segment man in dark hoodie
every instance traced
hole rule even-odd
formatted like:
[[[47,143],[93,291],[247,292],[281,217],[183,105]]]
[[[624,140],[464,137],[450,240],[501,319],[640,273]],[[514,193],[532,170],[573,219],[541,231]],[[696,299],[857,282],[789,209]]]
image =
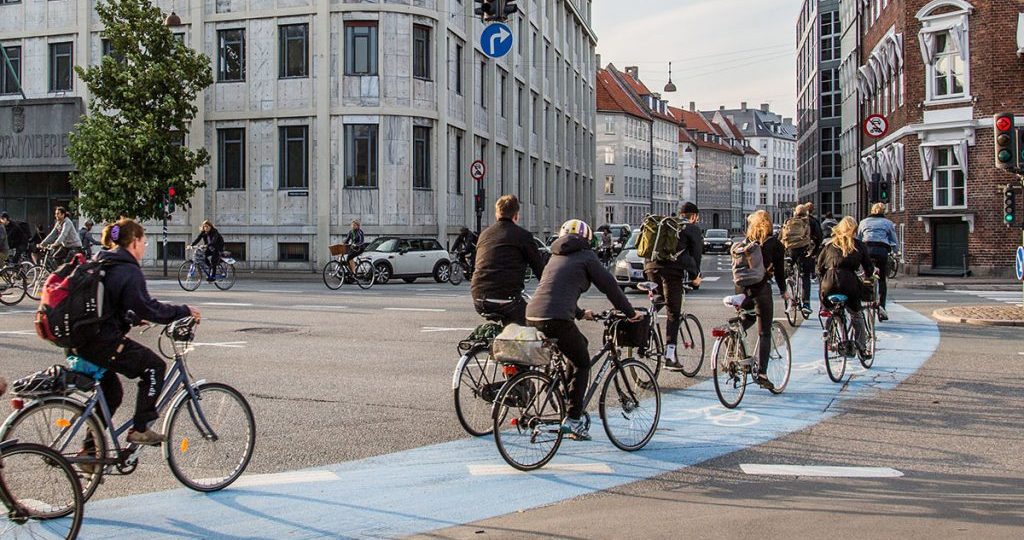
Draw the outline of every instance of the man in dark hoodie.
[[[578,308],[579,297],[593,284],[608,297],[612,304],[634,322],[642,319],[643,315],[635,311],[611,274],[601,263],[597,255],[590,247],[593,232],[584,221],[573,219],[562,224],[560,238],[551,245],[552,255],[526,312],[528,325],[538,328],[548,339],[558,339],[557,347],[570,363],[567,374],[570,380],[568,413],[561,429],[571,438],[578,440],[589,440],[590,436],[582,418],[585,393],[589,381],[590,361],[587,338],[580,332],[574,321],[581,318],[592,319],[594,313]]]
[[[103,281],[112,315],[103,322],[96,340],[70,352],[108,370],[100,383],[112,416],[123,400],[123,389],[117,374],[140,379],[132,429],[128,430],[127,439],[131,444],[158,445],[164,441],[164,435],[150,429],[149,425],[159,417],[155,407],[163,385],[166,366],[164,360],[151,350],[127,337],[133,321],[128,320],[127,313],[132,310],[139,321],[149,321],[164,324],[189,316],[200,319],[200,312],[187,306],[162,303],[150,297],[139,262],[145,253],[146,237],[142,226],[130,219],[121,219],[116,223],[107,226],[102,233],[101,242],[106,249],[96,254],[96,260],[105,262],[105,276]]]

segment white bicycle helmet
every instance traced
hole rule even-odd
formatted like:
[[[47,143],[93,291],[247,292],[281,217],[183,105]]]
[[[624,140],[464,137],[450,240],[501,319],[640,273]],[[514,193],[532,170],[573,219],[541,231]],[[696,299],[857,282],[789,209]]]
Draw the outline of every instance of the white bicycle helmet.
[[[580,236],[587,240],[588,242],[592,240],[593,232],[591,228],[584,221],[577,219],[570,219],[561,226],[559,237],[571,234],[575,234]]]

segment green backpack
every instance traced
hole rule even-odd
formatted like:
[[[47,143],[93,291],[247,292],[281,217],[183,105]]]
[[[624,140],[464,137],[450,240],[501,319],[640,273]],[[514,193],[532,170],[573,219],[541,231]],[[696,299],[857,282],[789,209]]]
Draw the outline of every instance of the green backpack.
[[[675,261],[679,254],[678,250],[678,236],[682,226],[675,217],[650,214],[644,217],[639,238],[637,242],[637,255],[645,259],[663,261]]]

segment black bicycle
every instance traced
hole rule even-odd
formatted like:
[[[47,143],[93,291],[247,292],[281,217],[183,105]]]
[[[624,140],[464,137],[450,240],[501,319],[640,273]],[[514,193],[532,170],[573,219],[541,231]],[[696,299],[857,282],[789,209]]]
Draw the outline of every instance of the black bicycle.
[[[823,319],[823,340],[824,356],[827,374],[832,381],[837,383],[841,382],[846,370],[848,359],[856,355],[864,368],[870,368],[873,363],[873,355],[875,347],[875,341],[874,322],[865,321],[868,331],[866,350],[860,352],[855,336],[854,320],[847,308],[848,296],[841,294],[828,295],[826,304],[820,310],[819,317]],[[874,319],[873,312],[868,309],[864,316]]]
[[[75,539],[82,525],[84,499],[77,473],[63,456],[46,446],[9,440],[0,442],[0,504],[3,511],[0,515],[0,539]]]
[[[0,304],[11,306],[19,304],[23,300],[26,295],[28,287],[28,282],[21,264],[5,264],[0,269]]]
[[[703,329],[696,316],[685,311],[685,291],[691,287],[684,286],[681,307],[681,321],[678,333],[676,348],[676,359],[681,367],[680,372],[687,377],[695,377],[702,367],[705,354],[705,345]],[[639,290],[647,292],[651,301],[650,314],[650,337],[647,346],[639,351],[639,355],[654,373],[656,377],[660,375],[661,368],[665,361],[666,347],[660,322],[660,311],[654,302],[656,291],[659,286],[656,282],[642,282],[636,286]]]

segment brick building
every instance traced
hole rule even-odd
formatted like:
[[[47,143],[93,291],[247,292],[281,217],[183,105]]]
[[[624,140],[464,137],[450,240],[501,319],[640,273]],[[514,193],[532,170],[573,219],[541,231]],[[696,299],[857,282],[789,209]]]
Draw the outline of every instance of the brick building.
[[[993,167],[993,114],[1003,111],[1016,112],[1018,124],[1024,122],[1024,95],[1018,86],[1024,79],[1024,64],[1016,39],[1022,2],[1003,0],[858,0],[861,49],[859,69],[844,71],[859,88],[860,120],[875,112],[889,118],[889,133],[877,141],[863,136],[860,160],[863,187],[875,172],[889,179],[893,183],[889,217],[896,222],[909,273],[949,275],[1006,275],[1012,271],[1012,248],[1020,241],[1019,230],[1009,230],[1001,221],[1002,200],[998,187],[1012,178]]]

